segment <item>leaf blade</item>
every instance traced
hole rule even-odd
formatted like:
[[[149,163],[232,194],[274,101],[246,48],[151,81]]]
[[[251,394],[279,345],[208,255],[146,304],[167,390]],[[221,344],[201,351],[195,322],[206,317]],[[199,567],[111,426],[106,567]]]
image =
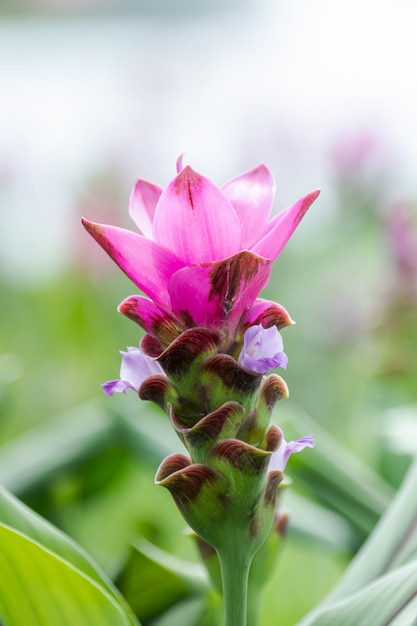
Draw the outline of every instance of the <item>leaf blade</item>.
[[[132,626],[136,626],[138,622],[121,595],[108,578],[94,562],[92,558],[75,542],[44,519],[30,509],[0,485],[0,523],[26,536],[68,563],[87,576],[109,594],[113,596],[117,603],[123,606]]]
[[[367,626],[391,626],[395,624],[399,626],[411,625],[413,621],[404,621],[411,615],[415,618],[417,611],[417,560],[379,578],[364,588],[331,605],[325,605],[315,610],[300,622],[297,626],[356,626],[363,623]]]
[[[102,626],[107,623],[116,626],[129,626],[129,617],[111,594],[88,576],[32,539],[10,527],[0,524],[0,614],[6,626],[54,626],[58,623],[64,626],[74,624],[81,626]]]

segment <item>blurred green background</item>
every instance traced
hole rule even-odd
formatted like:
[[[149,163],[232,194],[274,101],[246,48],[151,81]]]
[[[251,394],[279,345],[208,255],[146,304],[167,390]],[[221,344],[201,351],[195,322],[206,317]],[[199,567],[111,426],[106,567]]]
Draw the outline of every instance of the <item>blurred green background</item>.
[[[417,137],[414,119],[416,92],[410,80],[415,45],[407,35],[417,12],[412,2],[352,3],[309,3],[299,0],[289,7],[271,0],[216,3],[177,2],[22,2],[0,6],[0,264],[0,483],[83,545],[118,583],[144,624],[183,623],[203,624],[201,592],[167,576],[162,594],[160,570],[131,546],[144,539],[185,561],[198,561],[197,552],[168,493],[153,484],[154,473],[165,454],[182,449],[161,412],[130,395],[108,399],[102,393],[99,383],[118,376],[120,360],[117,350],[139,343],[142,330],[116,313],[117,304],[135,289],[80,227],[80,216],[130,227],[126,209],[130,190],[138,176],[165,186],[175,173],[175,158],[184,150],[190,163],[219,184],[264,160],[278,181],[274,213],[316,186],[324,190],[279,259],[264,296],[284,304],[298,324],[283,331],[289,366],[285,376],[291,397],[277,406],[273,417],[291,436],[314,434],[317,447],[292,458],[288,471],[294,485],[283,495],[282,508],[290,512],[289,533],[263,601],[263,624],[292,625],[331,589],[390,501],[417,447],[417,232],[415,194]]]

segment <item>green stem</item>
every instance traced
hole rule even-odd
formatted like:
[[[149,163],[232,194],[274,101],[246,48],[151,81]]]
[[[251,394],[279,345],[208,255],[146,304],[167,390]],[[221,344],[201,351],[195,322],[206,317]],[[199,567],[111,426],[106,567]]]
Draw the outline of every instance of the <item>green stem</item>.
[[[251,584],[251,580],[249,576],[248,591],[247,625],[251,626],[255,626],[259,624],[260,618],[261,601],[263,589],[256,585]]]
[[[250,567],[252,559],[252,555],[248,556],[245,552],[246,546],[242,543],[231,540],[219,554],[219,558],[221,565],[223,592],[224,606],[225,626],[247,626],[247,609],[248,579]]]

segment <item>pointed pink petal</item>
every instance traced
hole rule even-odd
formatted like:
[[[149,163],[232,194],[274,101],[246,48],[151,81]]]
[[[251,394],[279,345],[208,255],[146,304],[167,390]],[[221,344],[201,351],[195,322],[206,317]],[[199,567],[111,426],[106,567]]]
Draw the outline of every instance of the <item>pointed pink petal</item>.
[[[139,179],[136,183],[131,193],[129,201],[129,214],[139,230],[143,235],[152,239],[153,237],[153,221],[156,205],[162,192],[162,188],[146,181]]]
[[[307,210],[318,196],[321,191],[315,190],[302,198],[297,202],[280,213],[268,224],[267,230],[263,237],[251,248],[252,251],[266,258],[272,259],[276,259],[297,227]]]
[[[239,218],[242,229],[242,249],[249,249],[261,236],[265,231],[275,192],[275,182],[270,172],[267,167],[262,164],[257,167],[233,179],[224,185],[221,189],[224,194],[231,202]]]
[[[166,344],[171,343],[180,333],[184,329],[180,327],[175,318],[161,308],[152,301],[142,296],[136,295],[126,298],[118,307],[119,312],[140,325],[145,330],[153,336],[157,337]]]
[[[247,251],[243,251],[227,259],[207,264],[191,266],[181,269],[172,276],[168,288],[171,297],[172,307],[175,314],[184,319],[191,317],[195,324],[207,327],[214,327],[221,326],[226,324],[230,333],[234,332],[236,326],[241,316],[252,304],[269,279],[272,266],[272,262]]]
[[[156,208],[153,226],[155,240],[172,251],[183,260],[185,264],[202,263],[224,258],[236,253],[241,247],[241,229],[238,217],[232,205],[212,182],[186,166],[176,177],[162,194]]]
[[[168,282],[173,273],[179,269],[183,264],[173,253],[157,243],[131,231],[112,226],[93,223],[83,218],[82,222],[86,229],[124,272],[143,292],[158,304],[165,308],[170,309],[170,302],[167,290]]]

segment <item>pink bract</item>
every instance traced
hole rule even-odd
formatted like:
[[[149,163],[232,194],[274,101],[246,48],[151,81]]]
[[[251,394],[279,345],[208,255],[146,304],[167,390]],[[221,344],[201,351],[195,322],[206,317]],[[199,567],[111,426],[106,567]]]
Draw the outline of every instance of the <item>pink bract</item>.
[[[128,297],[118,308],[121,312],[137,322],[164,347],[178,334],[191,326],[201,326],[219,330],[230,342],[244,314],[248,319],[248,313],[268,281],[273,263],[291,236],[309,207],[319,194],[318,190],[312,192],[268,221],[276,187],[271,174],[263,164],[230,181],[221,188],[188,166],[183,168],[180,160],[178,174],[165,190],[149,182],[138,180],[130,197],[129,212],[140,233],[108,225],[98,224],[82,219],[85,228],[145,295]]]

